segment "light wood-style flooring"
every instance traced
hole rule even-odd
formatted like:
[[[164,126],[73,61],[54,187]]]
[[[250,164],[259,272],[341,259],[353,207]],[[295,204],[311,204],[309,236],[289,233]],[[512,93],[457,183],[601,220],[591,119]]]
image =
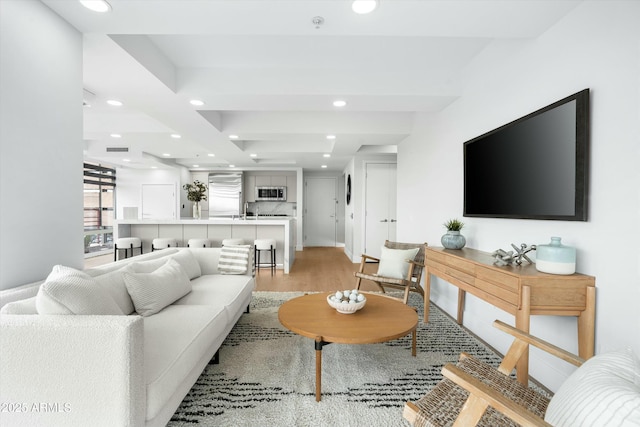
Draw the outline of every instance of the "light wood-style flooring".
[[[302,251],[297,251],[295,261],[289,275],[284,274],[282,270],[278,270],[272,277],[267,267],[256,272],[256,291],[276,291],[280,292],[297,291],[331,291],[355,288],[355,278],[352,273],[359,269],[359,263],[351,262],[341,247],[307,247]],[[108,263],[113,261],[113,254],[85,259],[85,269]],[[370,290],[374,291],[378,289],[373,283],[362,281],[362,290]],[[375,271],[376,264],[367,265],[367,271]]]

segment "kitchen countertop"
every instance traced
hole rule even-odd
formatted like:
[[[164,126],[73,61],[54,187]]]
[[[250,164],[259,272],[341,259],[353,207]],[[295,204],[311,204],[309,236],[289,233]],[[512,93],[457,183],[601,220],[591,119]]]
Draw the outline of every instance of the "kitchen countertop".
[[[268,225],[281,225],[288,224],[296,218],[290,217],[254,217],[245,219],[217,218],[196,219],[192,218],[157,220],[124,219],[114,220],[115,224],[158,224],[177,225],[200,224],[209,224],[238,225],[242,224],[251,225],[261,224]]]

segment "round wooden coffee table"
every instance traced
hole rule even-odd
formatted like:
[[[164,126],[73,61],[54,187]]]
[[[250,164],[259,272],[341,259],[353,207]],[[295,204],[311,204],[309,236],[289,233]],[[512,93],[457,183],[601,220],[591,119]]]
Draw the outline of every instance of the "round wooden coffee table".
[[[314,340],[316,353],[316,401],[321,401],[321,381],[322,349],[324,345],[332,343],[351,344],[360,344],[379,343],[399,338],[412,333],[412,355],[416,356],[416,331],[418,323],[418,316],[416,310],[398,300],[384,296],[366,293],[367,303],[362,309],[352,314],[341,314],[327,304],[326,300],[328,293],[306,295],[289,300],[280,307],[278,315],[280,323],[292,332]]]

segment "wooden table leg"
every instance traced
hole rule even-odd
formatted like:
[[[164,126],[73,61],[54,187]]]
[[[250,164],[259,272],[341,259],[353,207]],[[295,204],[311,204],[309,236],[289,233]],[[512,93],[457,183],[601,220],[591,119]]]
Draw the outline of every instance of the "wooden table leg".
[[[578,346],[579,356],[585,359],[587,359],[593,356],[595,348],[594,344],[595,332],[595,306],[596,288],[592,286],[588,286],[586,289],[586,306],[584,311],[578,316]]]
[[[425,278],[424,299],[424,314],[423,323],[427,324],[429,319],[430,303],[430,290],[431,274],[426,270]]]
[[[412,356],[415,357],[416,357],[417,336],[417,328],[413,330],[412,335]]]
[[[515,327],[521,331],[529,333],[530,329],[530,310],[531,294],[529,286],[523,286],[522,288],[521,309],[516,312],[515,319],[516,324]],[[527,387],[528,383],[529,348],[522,355],[516,365],[516,376],[518,381]]]
[[[321,401],[321,386],[322,364],[322,352],[323,342],[321,337],[317,338],[315,342],[316,358],[316,400],[317,402]]]

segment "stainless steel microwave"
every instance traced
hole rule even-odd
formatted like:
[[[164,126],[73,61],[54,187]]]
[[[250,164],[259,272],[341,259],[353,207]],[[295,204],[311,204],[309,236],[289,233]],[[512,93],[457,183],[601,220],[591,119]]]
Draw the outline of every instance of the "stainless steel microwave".
[[[286,187],[280,186],[256,186],[255,189],[255,201],[286,201]]]

